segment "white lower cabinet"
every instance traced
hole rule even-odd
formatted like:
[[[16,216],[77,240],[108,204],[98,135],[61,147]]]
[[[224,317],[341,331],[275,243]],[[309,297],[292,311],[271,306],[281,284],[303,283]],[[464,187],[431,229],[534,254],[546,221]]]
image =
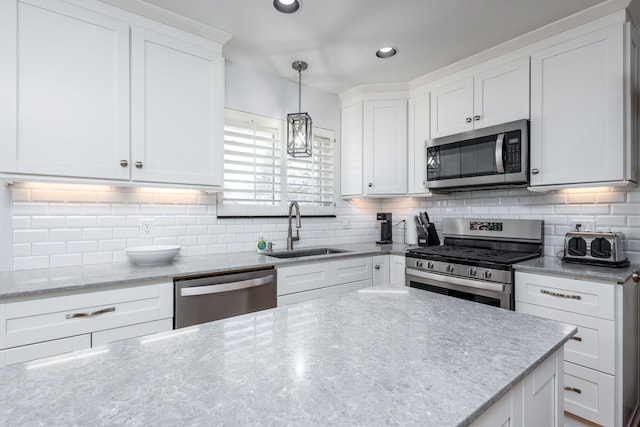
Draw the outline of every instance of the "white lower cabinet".
[[[564,407],[567,412],[599,425],[621,427],[627,425],[638,405],[639,391],[638,342],[638,287],[631,279],[623,284],[600,282],[578,278],[516,271],[515,284],[516,311],[546,318],[577,326],[579,331],[564,347]]]
[[[7,365],[59,355],[86,348],[99,346],[124,339],[151,334],[172,329],[173,307],[173,282],[149,283],[123,288],[12,302],[3,305],[0,313],[1,327],[0,366]]]
[[[373,267],[373,285],[375,286],[388,285],[390,280],[389,273],[389,255],[381,255],[372,257]]]
[[[390,284],[395,285],[406,285],[405,275],[405,271],[406,261],[404,255],[389,255],[389,280]]]
[[[489,408],[477,419],[470,424],[473,427],[517,426],[532,427],[544,426],[549,427],[563,427],[562,404],[562,368],[563,350],[559,349]]]
[[[282,306],[350,291],[372,286],[372,257],[365,257],[361,258],[354,258],[277,268],[277,305]]]

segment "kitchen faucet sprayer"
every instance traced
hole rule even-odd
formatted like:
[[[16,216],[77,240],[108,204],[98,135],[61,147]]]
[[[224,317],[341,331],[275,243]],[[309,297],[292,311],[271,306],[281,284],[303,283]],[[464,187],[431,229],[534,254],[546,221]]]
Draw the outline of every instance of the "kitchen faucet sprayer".
[[[298,203],[295,201],[291,201],[289,204],[288,227],[287,246],[287,250],[293,250],[293,241],[297,241],[301,238],[299,236],[299,232],[297,229],[301,228],[301,224],[300,209]],[[292,211],[295,206],[296,213],[296,235],[297,236],[293,237],[292,232]]]

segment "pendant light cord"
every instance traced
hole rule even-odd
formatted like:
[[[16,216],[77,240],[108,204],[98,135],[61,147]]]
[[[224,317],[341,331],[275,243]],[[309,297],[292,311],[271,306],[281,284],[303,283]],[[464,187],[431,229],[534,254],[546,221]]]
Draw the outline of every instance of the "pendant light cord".
[[[301,71],[302,70],[298,69],[299,77],[299,107],[298,112],[302,112],[301,107]]]

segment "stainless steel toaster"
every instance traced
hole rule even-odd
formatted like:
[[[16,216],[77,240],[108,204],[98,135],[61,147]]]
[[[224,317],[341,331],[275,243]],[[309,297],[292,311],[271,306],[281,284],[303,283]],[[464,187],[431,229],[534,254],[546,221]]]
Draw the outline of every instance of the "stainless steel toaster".
[[[629,261],[625,256],[623,246],[624,235],[619,232],[587,232],[574,231],[566,233],[564,241],[564,254],[563,261],[584,263],[594,265],[621,267],[628,265]]]

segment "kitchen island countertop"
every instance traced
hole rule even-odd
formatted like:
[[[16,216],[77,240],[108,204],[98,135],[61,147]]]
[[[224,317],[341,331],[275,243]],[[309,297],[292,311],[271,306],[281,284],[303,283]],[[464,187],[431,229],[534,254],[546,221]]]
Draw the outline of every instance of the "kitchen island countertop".
[[[244,252],[195,256],[178,256],[172,263],[160,266],[139,266],[128,262],[23,270],[8,272],[0,272],[0,302],[5,299],[37,296],[55,292],[71,291],[109,286],[122,286],[144,280],[172,280],[176,277],[220,272],[227,270],[274,266],[283,266],[298,263],[325,261],[348,257],[387,254],[403,255],[408,245],[398,244],[377,245],[372,243],[328,245],[328,247],[341,249],[347,252],[311,257],[288,259],[281,259],[254,252]],[[295,249],[309,249],[301,246]]]
[[[449,426],[468,425],[566,342],[576,332],[574,327],[531,316],[404,287],[368,288],[368,289],[217,321],[142,339],[134,339],[91,350],[82,357],[46,366],[30,365],[0,369],[1,396],[0,425],[337,425],[398,425]]]

